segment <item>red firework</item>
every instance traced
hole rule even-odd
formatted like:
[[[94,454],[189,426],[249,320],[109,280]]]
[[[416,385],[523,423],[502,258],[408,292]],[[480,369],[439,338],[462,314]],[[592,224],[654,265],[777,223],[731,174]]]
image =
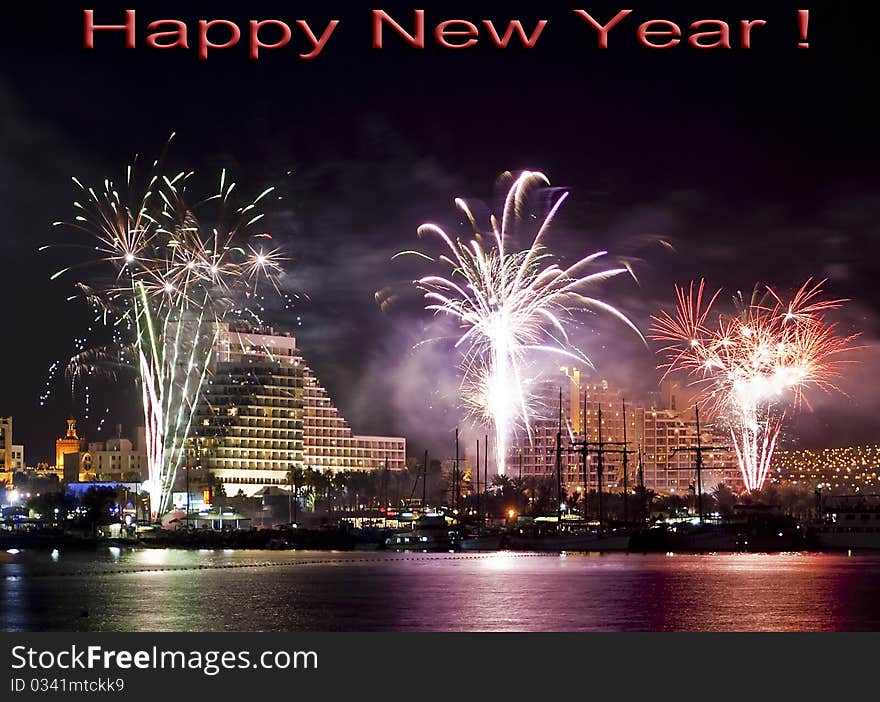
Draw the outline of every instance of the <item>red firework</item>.
[[[698,390],[697,401],[714,416],[727,421],[747,491],[759,490],[765,481],[787,407],[808,403],[804,392],[815,387],[829,392],[837,389],[833,381],[840,376],[842,363],[841,354],[854,348],[851,343],[858,335],[839,335],[836,324],[827,321],[826,314],[841,307],[847,300],[822,298],[823,281],[815,283],[810,279],[786,302],[770,286],[747,302],[739,298],[735,314],[722,313],[709,317],[722,290],[716,291],[706,302],[705,281],[691,282],[687,288],[676,286],[677,305],[674,314],[664,311],[652,318],[651,338],[667,344],[659,351],[668,361],[660,366],[665,376],[678,372],[684,373]]]

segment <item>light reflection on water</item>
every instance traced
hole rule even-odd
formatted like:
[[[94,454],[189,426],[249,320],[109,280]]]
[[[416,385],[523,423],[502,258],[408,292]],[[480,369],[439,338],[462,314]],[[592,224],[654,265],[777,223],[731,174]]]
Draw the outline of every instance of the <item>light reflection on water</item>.
[[[91,552],[24,551],[0,564],[0,628],[6,630],[189,631],[214,630],[502,630],[525,631],[618,630],[880,630],[880,555],[850,557],[831,554],[650,554],[408,554],[365,552],[244,551],[104,548]]]

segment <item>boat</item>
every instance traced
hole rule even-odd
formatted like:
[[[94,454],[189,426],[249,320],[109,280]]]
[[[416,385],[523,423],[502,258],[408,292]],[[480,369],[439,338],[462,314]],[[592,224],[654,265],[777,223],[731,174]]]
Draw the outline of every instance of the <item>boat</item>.
[[[638,552],[775,552],[801,550],[805,547],[804,533],[794,519],[780,513],[775,507],[760,505],[743,505],[737,507],[734,517],[728,521],[717,523],[700,523],[695,519],[682,520],[672,523],[663,523],[644,529],[632,536],[631,550]]]
[[[880,550],[880,496],[865,496],[856,498],[839,498],[825,507],[824,515],[821,520],[808,525],[807,530],[807,539],[812,546],[819,549],[838,550]]]
[[[629,547],[631,535],[630,531],[625,529],[606,530],[601,532],[592,530],[572,530],[559,532],[555,528],[523,527],[509,532],[507,539],[510,548],[520,550],[559,552],[564,551],[626,551]]]
[[[494,529],[483,527],[478,527],[473,529],[470,529],[463,534],[457,543],[458,548],[463,551],[494,551],[502,549],[507,546],[507,535],[502,529]]]
[[[816,548],[832,550],[857,550],[866,549],[875,550],[880,549],[880,514],[876,514],[870,525],[863,524],[860,519],[864,515],[858,515],[859,521],[851,524],[844,522],[836,522],[811,526],[807,537]]]
[[[644,529],[632,536],[631,549],[637,552],[733,552],[743,550],[742,546],[747,545],[747,540],[737,530],[715,525],[695,525],[688,522],[673,525],[665,524],[657,525]]]
[[[390,550],[446,551],[455,549],[460,539],[457,530],[449,526],[444,515],[425,515],[412,522],[411,526],[395,531],[385,539],[385,549]]]
[[[388,534],[390,530],[379,528],[364,528],[354,530],[350,533],[354,540],[353,549],[360,551],[370,551],[377,550],[384,546]]]

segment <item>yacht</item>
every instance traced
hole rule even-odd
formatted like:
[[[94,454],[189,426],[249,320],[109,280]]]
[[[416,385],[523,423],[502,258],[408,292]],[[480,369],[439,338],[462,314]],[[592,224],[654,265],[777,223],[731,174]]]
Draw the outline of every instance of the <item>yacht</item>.
[[[457,530],[449,526],[444,515],[425,515],[412,522],[411,526],[397,530],[385,539],[385,548],[389,550],[445,551],[455,549],[459,540]]]
[[[542,551],[625,551],[629,548],[631,532],[625,529],[611,529],[600,532],[589,529],[566,529],[560,532],[555,525],[527,525],[510,531],[507,538],[510,548],[519,550]]]
[[[504,548],[507,544],[507,536],[503,529],[497,528],[479,526],[469,528],[461,537],[457,545],[460,550],[465,551],[494,551]]]
[[[822,521],[809,525],[808,530],[808,537],[814,546],[820,549],[841,550],[880,549],[880,504],[863,501],[848,501],[845,503],[826,508],[826,514]]]

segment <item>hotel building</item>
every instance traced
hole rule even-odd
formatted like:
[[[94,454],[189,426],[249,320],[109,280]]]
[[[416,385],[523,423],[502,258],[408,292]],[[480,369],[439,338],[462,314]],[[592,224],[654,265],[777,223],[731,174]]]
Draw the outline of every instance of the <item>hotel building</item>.
[[[124,482],[139,483],[146,479],[148,470],[143,426],[136,428],[136,441],[123,437],[121,425],[117,425],[117,435],[101,442],[86,442],[77,435],[75,421],[69,418],[67,434],[56,441],[56,460],[62,460],[62,478],[65,483],[110,482]]]
[[[606,381],[588,381],[577,368],[562,367],[558,378],[546,381],[539,395],[542,417],[532,423],[532,437],[531,442],[523,431],[514,442],[508,461],[508,474],[528,476],[555,475],[556,465],[556,437],[559,427],[559,391],[562,390],[562,461],[563,481],[570,491],[584,487],[582,455],[571,445],[582,442],[586,433],[588,444],[587,469],[587,490],[598,489],[598,460],[595,449],[600,439],[599,416],[601,406],[601,441],[606,444],[603,456],[603,489],[622,481],[622,456],[624,433],[624,401],[620,391],[609,387]],[[626,439],[634,451],[642,429],[644,410],[629,403],[626,407]],[[628,479],[633,480],[636,462],[634,453],[629,455]]]
[[[10,485],[11,486],[14,472],[14,467],[12,450],[13,444],[12,429],[13,417],[0,417],[0,483]]]
[[[66,482],[78,482],[81,461],[79,456],[82,452],[84,442],[77,434],[75,418],[68,418],[67,423],[67,429],[65,435],[56,440],[56,452],[55,471]],[[66,458],[69,454],[72,458]],[[65,472],[65,465],[68,466]]]
[[[600,407],[601,411],[601,440],[605,445],[603,455],[603,489],[614,490],[623,486],[623,455],[625,435],[627,454],[627,485],[634,488],[638,481],[640,449],[645,487],[659,493],[686,494],[696,478],[695,451],[697,444],[696,418],[689,400],[676,384],[665,384],[659,398],[649,403],[627,401],[624,408],[623,393],[606,382],[589,379],[578,369],[562,367],[559,376],[547,381],[541,394],[544,417],[533,422],[531,428],[531,441],[523,430],[512,443],[507,465],[509,475],[556,477],[556,437],[559,425],[559,391],[562,390],[562,480],[567,491],[584,490],[583,462],[579,448],[585,437],[588,443],[586,488],[589,492],[598,488],[598,445],[600,438]],[[728,447],[730,442],[727,434],[710,425],[700,425],[700,442],[702,446],[723,448],[703,451],[702,485],[705,492],[721,482],[736,490],[743,485],[734,454]]]
[[[287,485],[291,468],[312,468],[319,471],[372,470],[387,467],[392,470],[404,470],[406,454],[405,438],[355,435],[300,353],[292,336],[240,323],[225,323],[220,326],[203,395],[196,412],[191,449],[198,455],[201,466],[209,470],[230,496],[240,492],[250,495],[267,486]]]
[[[13,471],[18,472],[26,470],[27,467],[25,459],[25,447],[21,444],[13,444],[11,448],[12,466]]]
[[[697,425],[693,408],[678,411],[665,408],[644,409],[644,432],[642,440],[644,480],[647,487],[659,493],[676,494],[686,494],[696,478]],[[732,489],[738,490],[742,488],[742,478],[732,449],[729,435],[701,422],[699,444],[703,447],[701,479],[703,492],[707,492],[722,482]]]

